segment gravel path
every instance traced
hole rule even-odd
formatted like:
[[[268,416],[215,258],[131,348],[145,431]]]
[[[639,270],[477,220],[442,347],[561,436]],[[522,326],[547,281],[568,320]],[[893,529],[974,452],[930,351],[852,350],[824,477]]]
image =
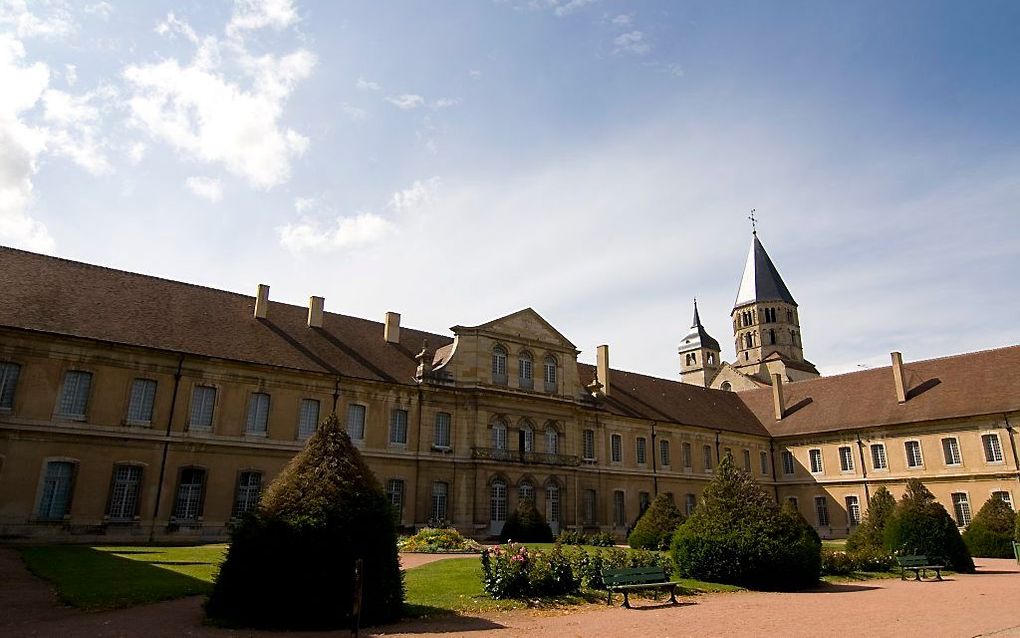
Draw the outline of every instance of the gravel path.
[[[521,611],[409,621],[378,629],[376,635],[417,637],[432,634],[543,638],[644,635],[660,637],[754,635],[813,638],[846,635],[875,636],[1020,636],[1020,567],[1012,560],[978,559],[979,574],[950,576],[943,582],[917,582],[886,580],[826,586],[810,592],[792,593],[743,592],[685,597],[683,605],[676,607],[647,603],[647,608],[630,610],[599,605],[552,611]],[[217,636],[278,635],[266,632],[235,632],[202,626],[201,598],[195,597],[110,612],[87,614],[60,606],[49,588],[26,571],[13,550],[0,550],[0,636],[21,636]],[[405,567],[453,556],[403,555]],[[349,636],[348,630],[324,634],[308,633],[284,635],[315,636]]]

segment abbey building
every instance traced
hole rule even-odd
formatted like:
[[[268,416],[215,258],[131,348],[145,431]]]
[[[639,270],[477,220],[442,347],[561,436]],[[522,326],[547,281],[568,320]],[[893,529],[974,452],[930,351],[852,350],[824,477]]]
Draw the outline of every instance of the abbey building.
[[[693,326],[680,347],[680,380],[664,379],[612,369],[609,346],[596,347],[596,366],[577,362],[580,347],[530,308],[475,326],[454,325],[447,334],[431,334],[403,326],[400,314],[387,312],[381,323],[327,311],[325,299],[312,296],[306,308],[272,301],[268,285],[249,296],[0,247],[0,538],[10,540],[183,542],[222,539],[328,413],[336,411],[377,476],[404,528],[447,522],[480,539],[496,534],[520,499],[533,498],[555,529],[607,530],[622,538],[655,494],[667,493],[687,512],[692,511],[719,461],[728,454],[780,499],[793,501],[824,537],[843,537],[859,523],[872,491],[885,485],[897,496],[908,478],[921,478],[963,527],[989,497],[1013,503],[1020,484],[1014,426],[1020,418],[1020,398],[1012,380],[1020,362],[1020,345],[912,363],[893,352],[890,367],[822,378],[804,355],[797,303],[755,235],[732,313],[735,360],[722,362],[720,344],[705,331],[695,306]]]

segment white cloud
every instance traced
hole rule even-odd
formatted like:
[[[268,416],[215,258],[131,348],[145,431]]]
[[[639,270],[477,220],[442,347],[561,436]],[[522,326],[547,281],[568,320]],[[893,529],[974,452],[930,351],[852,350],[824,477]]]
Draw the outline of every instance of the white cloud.
[[[187,178],[185,185],[193,194],[210,202],[215,203],[219,202],[223,195],[222,182],[218,179],[202,176],[193,176]]]
[[[431,203],[440,186],[441,182],[439,177],[433,177],[424,181],[417,180],[408,188],[396,192],[391,196],[389,204],[390,208],[398,212],[408,212],[422,208]]]
[[[341,103],[340,108],[341,112],[351,120],[354,121],[362,121],[368,118],[368,112],[364,109],[352,105],[347,103]]]
[[[234,12],[226,28],[227,35],[235,36],[246,30],[256,30],[269,27],[277,30],[281,30],[295,23],[299,18],[291,0],[235,0]]]
[[[114,8],[109,2],[101,1],[96,3],[84,6],[85,13],[95,15],[104,20],[108,19]]]
[[[617,36],[613,39],[614,53],[626,53],[640,55],[644,54],[651,50],[651,46],[641,31],[634,30]]]
[[[612,24],[618,26],[628,26],[632,24],[632,20],[633,16],[630,14],[619,14],[612,18],[611,21]]]
[[[561,17],[568,15],[586,6],[596,2],[599,0],[529,0],[528,5],[531,9],[546,10],[552,10],[556,16]]]
[[[379,91],[381,87],[377,82],[365,80],[364,78],[359,77],[356,82],[356,88],[363,90]]]
[[[481,71],[476,69],[471,69],[473,70],[469,70],[468,74],[470,78],[476,80],[480,79],[483,75]]]
[[[668,74],[674,77],[682,77],[685,75],[685,71],[681,65],[674,63],[665,65],[665,69]]]
[[[379,241],[396,231],[396,227],[390,222],[378,215],[366,212],[360,212],[353,216],[339,216],[331,226],[324,228],[315,221],[306,219],[296,224],[288,224],[278,229],[281,245],[294,252],[317,251],[323,252],[371,244]]]
[[[71,16],[70,11],[64,2],[53,2],[39,3],[34,6],[36,13],[29,11],[28,4],[25,0],[0,0],[0,26],[5,26],[18,38],[40,37],[49,38],[58,38],[68,36],[76,30],[76,26]]]
[[[403,110],[409,110],[419,108],[426,105],[426,101],[422,96],[415,94],[402,94],[402,95],[387,97],[386,100],[392,104]]]
[[[446,108],[457,105],[461,102],[459,98],[440,98],[432,103],[432,108],[439,109]]]
[[[136,142],[130,146],[127,153],[130,164],[136,165],[140,163],[146,154],[147,146],[142,142]]]
[[[77,80],[77,76],[76,65],[72,64],[65,64],[65,69],[64,76],[66,81],[69,86],[73,86]]]

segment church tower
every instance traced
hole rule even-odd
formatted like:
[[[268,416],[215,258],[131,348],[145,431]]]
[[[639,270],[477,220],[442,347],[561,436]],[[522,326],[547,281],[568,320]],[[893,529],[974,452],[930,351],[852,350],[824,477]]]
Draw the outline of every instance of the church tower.
[[[707,333],[701,323],[695,298],[694,305],[694,315],[690,333],[685,337],[678,349],[680,360],[680,372],[682,382],[707,387],[719,369],[721,363],[720,358],[721,353],[719,343]]]

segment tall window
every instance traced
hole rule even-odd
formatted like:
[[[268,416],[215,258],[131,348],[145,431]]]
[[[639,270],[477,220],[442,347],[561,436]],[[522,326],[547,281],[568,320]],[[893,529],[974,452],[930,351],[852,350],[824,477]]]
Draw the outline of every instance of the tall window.
[[[304,439],[310,436],[316,431],[319,421],[320,401],[313,399],[302,399],[300,406],[298,432],[299,438]]]
[[[627,523],[625,507],[625,492],[618,490],[613,492],[613,520],[615,525],[619,527],[626,526]]]
[[[358,404],[349,404],[347,414],[347,432],[351,439],[357,441],[361,441],[365,439],[366,406]]]
[[[401,409],[393,409],[391,412],[390,429],[390,443],[400,445],[407,445],[408,421],[408,414],[407,410]]]
[[[993,498],[997,498],[1007,504],[1012,510],[1013,504],[1010,492],[1006,491],[995,491],[991,493]]]
[[[534,452],[534,429],[530,422],[524,419],[519,425],[520,432],[523,437],[523,452]]]
[[[861,514],[859,500],[856,495],[851,495],[845,497],[846,508],[848,520],[848,526],[853,527],[859,525],[861,521]]]
[[[500,346],[495,346],[492,351],[492,380],[493,384],[502,385],[507,385],[507,352]]]
[[[636,462],[639,464],[645,464],[647,460],[646,457],[646,446],[647,440],[643,437],[636,437]]]
[[[1001,463],[1003,460],[1002,450],[999,438],[997,434],[982,434],[982,443],[985,456],[986,462],[991,463]]]
[[[685,494],[685,515],[689,518],[694,511],[697,503],[695,494],[690,493]]]
[[[551,393],[557,391],[557,364],[556,359],[551,356],[547,356],[544,360],[544,387],[545,391]]]
[[[682,463],[684,468],[689,469],[693,468],[692,455],[692,445],[688,442],[682,442],[681,446],[682,458]]]
[[[155,380],[138,378],[133,381],[129,399],[127,414],[127,420],[129,424],[149,425],[152,421],[157,382]]]
[[[20,372],[21,365],[11,362],[0,363],[0,409],[12,409],[14,394]]]
[[[583,493],[583,522],[586,524],[592,524],[596,522],[596,492],[592,489],[585,489]]]
[[[888,469],[885,447],[883,443],[877,443],[870,446],[873,464],[873,469],[878,470],[883,470]]]
[[[262,473],[257,471],[244,471],[239,474],[236,492],[233,515],[239,517],[248,512],[253,511],[257,506],[262,488]]]
[[[829,526],[829,515],[827,505],[827,498],[824,496],[820,496],[814,498],[818,527],[824,527]]]
[[[776,316],[776,308],[764,308],[765,322],[768,323],[774,323],[777,321]]]
[[[447,520],[447,508],[448,484],[444,482],[435,482],[432,487],[431,508],[431,517],[433,524],[437,525],[444,524]]]
[[[560,490],[557,485],[551,484],[546,486],[546,514],[547,522],[552,523],[558,523],[560,520]]]
[[[617,463],[622,462],[622,436],[618,434],[613,434],[611,437],[611,461]]]
[[[958,492],[952,494],[955,517],[958,526],[964,527],[970,524],[971,520],[971,511],[969,503],[969,499],[967,494]]]
[[[38,512],[38,518],[45,520],[62,520],[69,512],[74,478],[76,467],[75,463],[67,461],[52,461],[47,463],[43,483]]]
[[[712,471],[713,467],[712,449],[710,445],[703,445],[703,466],[705,471],[708,472]]]
[[[492,427],[491,438],[492,436],[492,448],[499,450],[507,450],[507,423],[501,419],[495,422]]]
[[[139,494],[143,470],[142,466],[122,464],[114,466],[107,514],[112,521],[131,521],[139,512]]]
[[[840,468],[842,472],[853,472],[854,468],[852,448],[848,446],[841,446],[839,448]]]
[[[823,467],[821,449],[809,449],[810,472],[814,474],[818,474],[823,473]]]
[[[506,520],[507,510],[507,484],[501,479],[494,479],[491,484],[490,513],[490,520],[493,522],[502,522]]]
[[[948,437],[941,440],[944,456],[946,466],[960,465],[963,463],[958,441],[955,437]]]
[[[651,500],[649,492],[641,491],[639,494],[639,514],[643,514],[647,509],[650,505]]]
[[[394,511],[395,522],[400,523],[402,519],[404,495],[404,481],[400,479],[389,479],[387,482],[387,496]]]
[[[518,486],[518,499],[523,502],[527,500],[534,501],[534,486],[529,480],[522,480]]]
[[[663,439],[659,441],[660,449],[660,464],[665,467],[670,466],[670,444],[669,440]]]
[[[203,496],[206,474],[205,470],[198,468],[184,468],[181,472],[176,497],[174,516],[177,520],[190,521],[197,520],[201,513]]]
[[[781,454],[783,473],[786,475],[793,475],[795,472],[795,461],[792,452],[788,450],[783,450]]]
[[[743,458],[744,468],[749,474],[751,471],[751,455],[750,450],[745,449],[743,452]]]
[[[189,424],[189,429],[211,429],[213,420],[213,415],[216,398],[216,388],[208,386],[195,386],[192,394]]]
[[[451,414],[444,412],[438,412],[435,418],[434,441],[434,446],[440,448],[449,448],[451,445]]]
[[[65,376],[58,406],[58,412],[59,416],[76,419],[85,419],[87,406],[92,377],[92,373],[80,371],[68,371]]]
[[[769,464],[768,453],[762,450],[759,455],[760,457],[760,471],[762,475],[767,475],[769,470]]]
[[[595,460],[595,430],[587,429],[583,431],[583,458],[586,460]]]
[[[777,342],[776,332],[775,329],[771,329],[768,331],[769,337],[769,344],[774,346]]]
[[[533,378],[533,360],[530,354],[526,353],[519,354],[518,366],[519,380],[519,387],[523,389],[532,390],[534,385]]]
[[[263,436],[267,434],[270,399],[270,394],[257,392],[250,395],[247,418],[246,429],[246,434],[251,434]]]
[[[559,432],[551,425],[547,425],[545,432],[545,440],[546,452],[550,454],[559,454]]]
[[[920,445],[919,441],[905,441],[905,450],[908,467],[913,468],[921,467],[923,464]]]

